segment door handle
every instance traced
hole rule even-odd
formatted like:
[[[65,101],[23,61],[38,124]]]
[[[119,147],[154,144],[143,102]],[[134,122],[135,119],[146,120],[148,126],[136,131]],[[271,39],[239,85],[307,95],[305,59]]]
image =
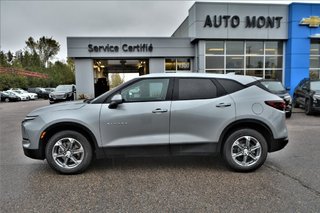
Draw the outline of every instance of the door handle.
[[[230,107],[231,105],[231,103],[220,103],[215,106],[219,108]]]
[[[158,108],[154,110],[153,109],[152,113],[164,113],[168,111],[169,110],[165,109]]]

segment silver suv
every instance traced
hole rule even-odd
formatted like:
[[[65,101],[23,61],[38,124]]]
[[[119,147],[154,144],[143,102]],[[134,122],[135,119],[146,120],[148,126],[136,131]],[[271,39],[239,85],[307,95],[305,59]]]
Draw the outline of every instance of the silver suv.
[[[127,157],[132,156],[197,155],[210,155],[214,153],[221,153],[227,165],[234,170],[244,172],[255,170],[265,162],[268,153],[282,149],[288,142],[288,134],[285,121],[285,103],[281,98],[264,90],[258,78],[247,76],[227,75],[193,74],[154,74],[142,76],[129,81],[106,93],[90,101],[65,103],[37,109],[28,114],[22,123],[23,148],[25,155],[37,159],[45,159],[53,169],[61,173],[69,174],[83,172],[89,165],[93,158],[123,156]]]

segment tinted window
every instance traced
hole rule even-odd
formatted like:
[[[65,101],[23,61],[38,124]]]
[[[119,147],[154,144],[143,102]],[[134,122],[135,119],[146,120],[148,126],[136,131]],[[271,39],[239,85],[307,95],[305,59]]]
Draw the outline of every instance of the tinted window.
[[[226,91],[226,92],[230,94],[243,89],[245,88],[245,86],[235,81],[226,79],[217,79],[217,80],[223,87]]]
[[[263,81],[261,82],[268,90],[277,92],[278,91],[284,91],[285,89],[282,84],[281,82],[275,81]]]
[[[125,102],[150,101],[161,101],[166,99],[167,92],[169,83],[169,79],[146,79],[137,82],[125,88],[121,91],[121,94]]]
[[[215,98],[217,95],[217,89],[216,87],[210,79],[179,79],[178,96],[178,100],[185,100],[200,99],[204,99]]]

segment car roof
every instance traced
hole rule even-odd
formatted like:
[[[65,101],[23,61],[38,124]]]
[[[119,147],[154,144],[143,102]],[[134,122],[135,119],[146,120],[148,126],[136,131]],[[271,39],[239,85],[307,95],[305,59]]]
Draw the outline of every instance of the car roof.
[[[237,81],[240,83],[244,84],[248,84],[262,79],[262,78],[251,76],[247,76],[231,74],[218,74],[198,73],[153,73],[151,74],[144,75],[137,77],[140,78],[149,78],[168,77],[187,77],[196,78],[213,78],[228,79]]]

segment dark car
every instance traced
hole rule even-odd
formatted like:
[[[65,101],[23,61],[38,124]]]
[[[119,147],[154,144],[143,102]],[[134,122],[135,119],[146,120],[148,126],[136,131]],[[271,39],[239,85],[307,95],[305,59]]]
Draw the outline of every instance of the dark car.
[[[50,93],[49,96],[49,103],[51,104],[59,102],[69,101],[73,101],[75,99],[75,95],[76,89],[75,85],[60,85],[56,87],[55,91]]]
[[[3,92],[0,93],[1,98],[1,102],[5,102],[16,101],[20,101],[21,99],[21,98],[12,93],[3,91]]]
[[[293,106],[296,107],[302,106],[305,110],[305,114],[309,115],[314,113],[315,112],[320,112],[320,79],[316,80],[312,80],[308,78],[304,78],[306,79],[301,80],[297,87],[295,89],[293,97]]]
[[[285,101],[286,107],[285,109],[287,118],[290,118],[292,114],[292,99],[290,95],[283,86],[281,82],[276,80],[262,80],[261,83],[268,91],[272,93],[277,95]]]
[[[39,87],[35,87],[37,88],[28,88],[28,92],[36,93],[37,94],[39,98],[48,99],[49,97],[49,93],[51,93],[45,90],[46,89]]]

